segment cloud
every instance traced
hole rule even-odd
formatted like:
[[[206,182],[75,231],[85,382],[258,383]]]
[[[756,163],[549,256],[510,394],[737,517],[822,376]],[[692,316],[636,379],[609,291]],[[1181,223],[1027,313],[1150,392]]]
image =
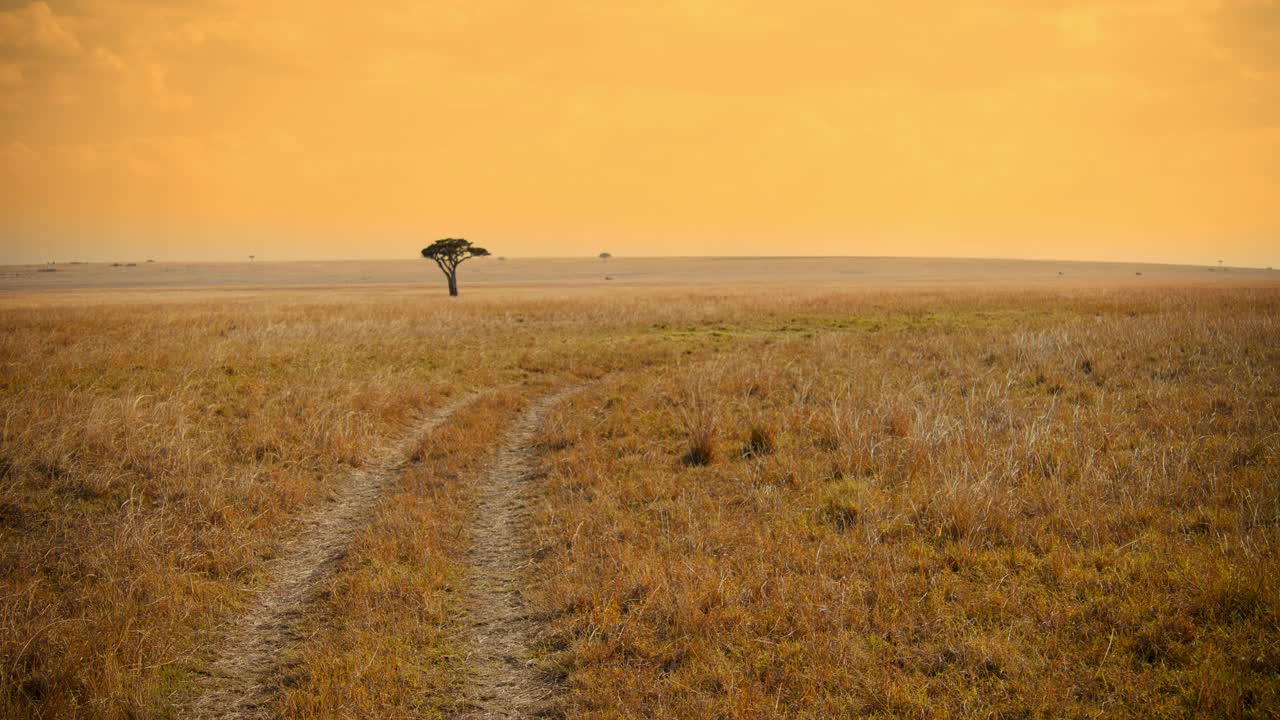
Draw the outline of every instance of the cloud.
[[[371,224],[389,216],[407,224],[432,213],[481,219],[496,205],[532,231],[556,235],[563,217],[595,222],[592,232],[617,230],[616,218],[738,227],[744,237],[801,216],[854,233],[862,222],[940,233],[966,221],[976,233],[1012,214],[1051,225],[1077,216],[1081,227],[1143,226],[1151,234],[1168,227],[1221,225],[1224,233],[1273,211],[1250,199],[1274,194],[1279,144],[1258,139],[1280,119],[1277,0],[921,0],[910,8],[843,0],[653,0],[648,3],[576,1],[534,4],[518,0],[374,0],[356,5],[280,0],[71,0],[28,3],[0,13],[0,152],[9,180],[0,187],[0,209],[48,219],[110,211],[144,226],[158,205],[232,219],[264,216],[278,207],[322,225],[337,214]],[[1217,188],[1231,212],[1209,215],[1202,200]]]
[[[1237,0],[1222,5],[1214,16],[1218,39],[1222,46],[1232,51],[1255,71],[1280,71],[1280,0]]]
[[[82,46],[77,37],[64,27],[46,2],[33,2],[22,8],[0,12],[0,47],[25,53],[33,53],[57,57],[73,56],[82,53]]]

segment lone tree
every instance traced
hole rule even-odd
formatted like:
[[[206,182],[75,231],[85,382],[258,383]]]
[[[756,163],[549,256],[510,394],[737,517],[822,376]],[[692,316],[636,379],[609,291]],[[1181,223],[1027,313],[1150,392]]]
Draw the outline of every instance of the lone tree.
[[[458,296],[456,275],[458,265],[466,259],[491,255],[488,250],[474,245],[469,241],[459,238],[444,238],[436,241],[421,251],[423,257],[433,260],[445,275],[447,279],[450,296]]]
[[[607,252],[601,252],[598,256],[599,259],[603,261],[608,261],[612,257],[611,253]]]

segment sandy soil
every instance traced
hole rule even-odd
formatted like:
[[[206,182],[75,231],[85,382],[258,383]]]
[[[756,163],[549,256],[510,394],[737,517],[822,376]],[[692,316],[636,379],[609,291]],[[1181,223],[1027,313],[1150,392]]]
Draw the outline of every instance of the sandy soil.
[[[1147,264],[964,259],[863,258],[615,258],[605,262],[597,259],[500,259],[490,257],[472,260],[462,265],[458,277],[463,296],[492,294],[499,292],[574,293],[582,290],[620,292],[666,287],[710,288],[787,286],[820,289],[895,288],[1125,286],[1142,285],[1280,285],[1280,272],[1274,270]],[[104,264],[62,264],[51,266],[0,266],[0,301],[13,301],[34,292],[47,297],[51,290],[69,294],[104,289],[166,291],[201,289],[227,291],[300,288],[366,288],[381,291],[446,291],[443,277],[429,261],[410,259],[375,261],[197,263],[139,263],[133,267]]]

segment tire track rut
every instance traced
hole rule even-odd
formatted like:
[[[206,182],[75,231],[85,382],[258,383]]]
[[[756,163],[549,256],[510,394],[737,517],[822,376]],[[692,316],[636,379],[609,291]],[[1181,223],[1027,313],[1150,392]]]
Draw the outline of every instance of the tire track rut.
[[[581,390],[583,386],[573,386],[540,398],[515,421],[496,457],[476,488],[475,521],[468,560],[470,581],[466,593],[467,618],[465,662],[471,674],[459,717],[468,719],[537,717],[546,713],[555,687],[541,676],[533,664],[531,649],[537,624],[531,619],[523,596],[524,574],[531,560],[528,532],[532,506],[536,501],[536,492],[531,481],[535,457],[530,444],[552,406]]]

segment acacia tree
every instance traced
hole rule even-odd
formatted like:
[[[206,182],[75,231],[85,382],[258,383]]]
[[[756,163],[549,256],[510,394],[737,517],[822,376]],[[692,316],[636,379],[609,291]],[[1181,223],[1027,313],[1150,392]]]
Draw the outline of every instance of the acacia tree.
[[[491,255],[488,250],[474,245],[469,241],[459,238],[444,238],[436,241],[421,251],[423,257],[434,261],[447,278],[450,297],[458,295],[456,278],[457,266],[462,262],[470,258]]]
[[[608,261],[612,257],[611,253],[607,252],[602,252],[597,256],[603,261]]]

